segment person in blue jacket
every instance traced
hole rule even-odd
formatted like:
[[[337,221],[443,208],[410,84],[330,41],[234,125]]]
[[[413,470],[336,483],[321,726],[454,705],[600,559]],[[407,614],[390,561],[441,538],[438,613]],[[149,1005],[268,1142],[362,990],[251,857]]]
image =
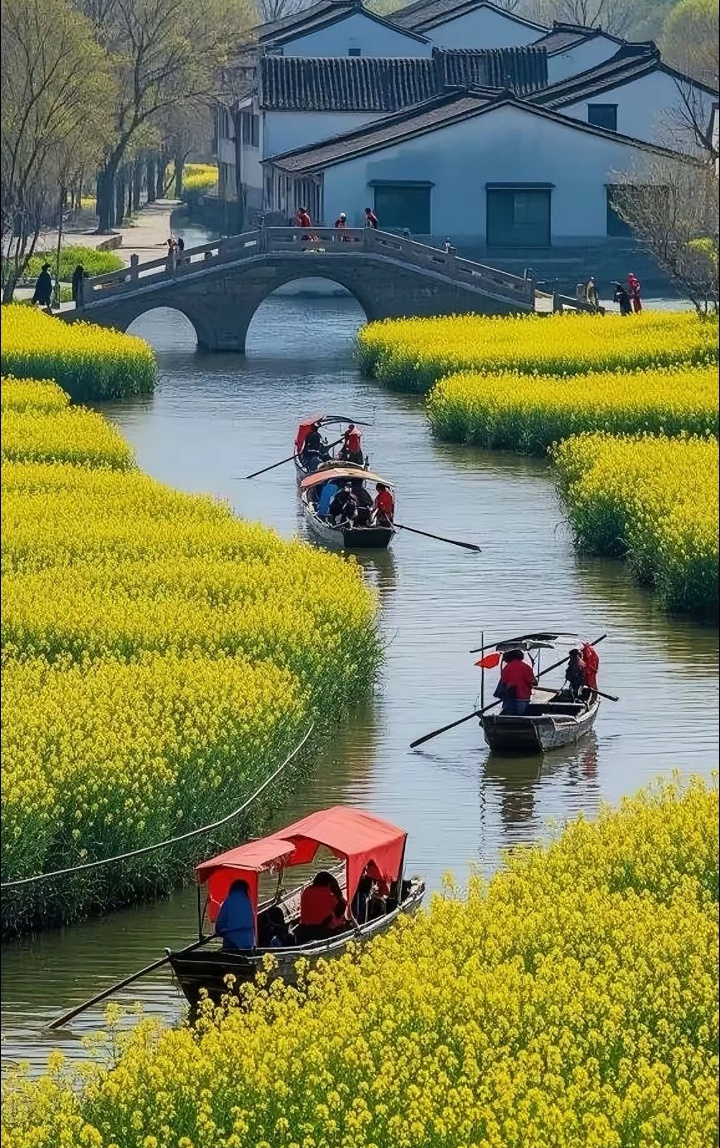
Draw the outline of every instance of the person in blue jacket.
[[[246,881],[239,879],[233,882],[218,914],[215,924],[215,933],[223,938],[223,949],[230,950],[253,949],[255,942],[254,914],[248,886]]]
[[[320,517],[325,517],[328,515],[330,503],[339,489],[337,483],[332,480],[323,484],[317,506],[317,512]]]

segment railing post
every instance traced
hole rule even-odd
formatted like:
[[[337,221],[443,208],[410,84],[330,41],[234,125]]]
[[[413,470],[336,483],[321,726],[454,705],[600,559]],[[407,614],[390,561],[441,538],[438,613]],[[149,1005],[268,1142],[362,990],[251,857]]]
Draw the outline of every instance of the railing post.
[[[259,248],[261,253],[266,253],[268,249],[268,232],[263,220],[260,227]]]
[[[84,305],[84,276],[78,280],[77,287],[77,292],[75,302],[76,309],[81,309]]]
[[[130,276],[131,280],[137,280],[139,276],[138,270],[139,262],[139,257],[136,253],[132,253],[130,257],[130,267],[131,271]]]

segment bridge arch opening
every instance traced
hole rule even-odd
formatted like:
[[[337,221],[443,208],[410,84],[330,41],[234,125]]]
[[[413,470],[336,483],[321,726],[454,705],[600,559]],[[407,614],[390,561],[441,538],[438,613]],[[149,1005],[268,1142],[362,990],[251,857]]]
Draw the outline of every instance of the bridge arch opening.
[[[157,351],[166,352],[178,351],[183,352],[194,351],[201,341],[198,330],[192,319],[181,309],[176,307],[158,306],[142,312],[127,326],[127,333],[141,337]]]
[[[248,325],[245,344],[246,354],[255,357],[284,357],[325,359],[351,355],[355,334],[367,321],[367,311],[362,300],[347,286],[327,277],[311,276],[287,280],[268,293],[257,306]]]

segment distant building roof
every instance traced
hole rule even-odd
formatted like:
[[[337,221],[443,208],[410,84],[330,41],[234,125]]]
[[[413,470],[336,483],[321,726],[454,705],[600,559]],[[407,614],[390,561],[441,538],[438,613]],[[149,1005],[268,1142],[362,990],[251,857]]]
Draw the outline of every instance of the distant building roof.
[[[546,31],[544,26],[525,19],[512,13],[488,0],[415,0],[415,2],[392,12],[389,17],[392,22],[404,28],[423,33],[431,29],[456,19],[480,8],[487,8],[511,21],[539,31]]]
[[[712,89],[674,70],[663,62],[659,51],[651,40],[645,43],[623,44],[614,56],[589,69],[564,79],[532,94],[532,101],[548,108],[560,108],[607,92],[657,71],[667,72],[680,82],[695,86],[712,94]]]
[[[304,175],[320,172],[337,164],[379,151],[405,141],[506,106],[516,107],[530,115],[550,120],[577,131],[668,156],[677,157],[678,153],[649,143],[577,120],[508,93],[500,93],[479,89],[469,89],[462,91],[450,91],[419,106],[386,116],[346,133],[268,158],[265,162],[289,174]]]
[[[253,30],[258,43],[265,46],[276,45],[280,46],[287,42],[343,21],[351,15],[360,14],[367,19],[423,42],[427,42],[425,38],[412,29],[399,27],[389,20],[364,7],[361,0],[319,0],[319,2],[285,17],[258,26]]]
[[[435,50],[432,58],[334,57],[330,58],[290,57],[267,54],[261,56],[259,68],[259,104],[265,110],[339,111],[395,112],[442,94],[448,88],[474,86],[491,89],[508,89],[521,94],[533,92],[547,84],[547,59],[543,48],[529,47],[481,50]]]
[[[619,45],[623,43],[622,39],[606,31],[601,27],[592,27],[554,21],[552,29],[535,41],[536,45],[545,47],[549,56],[571,49],[581,43],[601,36],[611,40]]]

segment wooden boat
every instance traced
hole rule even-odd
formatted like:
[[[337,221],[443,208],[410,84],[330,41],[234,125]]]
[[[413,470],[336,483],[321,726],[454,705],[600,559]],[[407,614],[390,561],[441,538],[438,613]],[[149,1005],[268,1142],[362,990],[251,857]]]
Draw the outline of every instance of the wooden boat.
[[[203,989],[216,1004],[227,994],[252,981],[269,953],[277,962],[270,976],[295,983],[297,962],[301,958],[311,966],[319,960],[342,955],[350,942],[362,944],[390,928],[400,915],[416,912],[425,893],[425,883],[417,877],[403,881],[403,867],[407,832],[364,811],[338,806],[315,813],[268,837],[225,852],[197,866],[199,941],[180,951],[167,950],[169,962],[182,991],[194,1007],[201,999]],[[279,887],[286,869],[312,862],[321,846],[345,863],[334,872],[349,904],[353,904],[361,881],[369,874],[386,884],[390,894],[373,900],[375,908],[373,918],[356,920],[344,931],[304,943],[292,936],[299,925],[300,898],[307,881],[285,896]],[[253,906],[257,947],[244,951],[221,949],[219,937],[204,932],[205,915],[213,923],[234,880],[243,879],[247,884]],[[266,944],[269,914],[281,912],[287,943],[278,947]],[[258,905],[258,876],[271,871],[279,874],[276,896]],[[208,896],[204,908],[201,902],[201,889],[204,885]],[[231,989],[225,978],[234,977]]]
[[[360,478],[365,482],[382,483],[393,490],[393,484],[370,471],[346,466],[342,464],[327,469],[321,468],[304,477],[300,484],[301,499],[304,518],[311,533],[326,545],[335,549],[349,550],[372,549],[387,549],[395,533],[393,525],[376,525],[360,526],[353,524],[336,525],[318,514],[316,503],[320,488],[328,481],[344,482]]]
[[[308,469],[302,461],[301,452],[305,438],[314,425],[325,427],[336,425],[345,425],[366,426],[370,424],[343,416],[320,414],[303,420],[299,425],[295,441],[295,453],[294,460],[298,484],[309,474],[315,472]],[[339,459],[336,454],[331,452],[330,457],[316,469],[328,469],[340,465],[361,471],[369,467],[369,457],[364,454],[362,463],[354,463]]]
[[[576,694],[569,689],[534,689],[526,714],[485,713],[480,718],[486,743],[493,752],[525,754],[543,753],[550,750],[577,743],[594,728],[600,705],[600,697],[596,691],[586,687]],[[504,640],[489,646],[483,645],[478,652],[492,650],[492,654],[485,654],[479,663],[482,673],[480,710],[484,708],[484,678],[486,669],[500,665],[504,654],[511,650],[520,650],[529,657],[536,679],[541,673],[540,663],[542,650],[553,650],[563,646],[580,649],[589,645],[579,634],[541,632]]]
[[[544,700],[539,696],[546,691],[535,691],[527,715],[485,714],[481,721],[485,740],[490,749],[496,752],[525,753],[539,753],[576,743],[589,733],[595,723],[601,701],[596,695],[590,701],[576,701],[567,693],[552,693]]]

